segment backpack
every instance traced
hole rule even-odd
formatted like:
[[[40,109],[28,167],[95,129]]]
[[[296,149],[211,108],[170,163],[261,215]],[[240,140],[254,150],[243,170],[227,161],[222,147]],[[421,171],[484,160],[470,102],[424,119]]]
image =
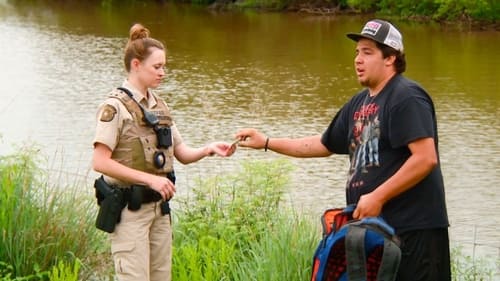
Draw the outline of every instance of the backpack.
[[[345,208],[335,208],[326,210],[321,218],[323,229],[323,236],[314,255],[311,281],[383,281],[391,281],[395,280],[401,258],[401,251],[399,247],[399,242],[392,227],[387,224],[381,217],[370,217],[355,221],[351,216],[356,206],[350,205]]]

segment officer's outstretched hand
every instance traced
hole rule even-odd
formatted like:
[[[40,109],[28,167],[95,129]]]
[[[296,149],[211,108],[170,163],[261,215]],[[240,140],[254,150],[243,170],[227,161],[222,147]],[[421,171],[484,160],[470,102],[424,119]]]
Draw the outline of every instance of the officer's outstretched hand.
[[[257,130],[253,128],[246,128],[238,131],[235,136],[236,139],[239,140],[238,145],[242,147],[247,147],[255,149],[261,149],[265,147],[266,143],[267,136]]]
[[[211,156],[217,154],[218,156],[225,157],[231,156],[236,150],[237,146],[233,144],[225,142],[213,142],[209,144],[208,143],[207,147],[209,151],[209,155]]]

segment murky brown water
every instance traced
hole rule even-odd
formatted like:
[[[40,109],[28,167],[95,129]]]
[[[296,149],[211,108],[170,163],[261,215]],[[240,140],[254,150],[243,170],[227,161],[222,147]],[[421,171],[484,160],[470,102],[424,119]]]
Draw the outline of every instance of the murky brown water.
[[[139,21],[149,27],[153,35],[166,43],[169,57],[168,77],[159,91],[168,101],[181,132],[189,144],[199,146],[211,140],[230,140],[238,128],[252,126],[260,128],[270,136],[289,136],[296,137],[322,132],[340,106],[360,88],[355,79],[353,67],[354,43],[345,37],[345,33],[359,30],[367,18],[342,16],[332,17],[317,17],[293,14],[229,13],[213,13],[201,8],[186,6],[144,6],[104,8],[76,4],[61,6],[10,6],[0,0],[0,63],[2,70],[0,77],[0,154],[8,153],[21,143],[37,142],[46,157],[51,169],[91,181],[95,174],[90,170],[91,144],[94,132],[95,110],[110,89],[120,84],[123,78],[122,49],[131,23]],[[498,32],[473,32],[413,22],[395,22],[403,32],[408,63],[406,75],[420,82],[434,96],[439,120],[441,157],[447,191],[447,199],[454,241],[475,241],[498,258],[500,245],[500,196],[498,192],[500,160],[500,98],[498,94],[500,37]],[[297,167],[287,199],[298,209],[319,215],[326,208],[343,205],[347,158],[334,156],[322,159],[289,159]],[[274,153],[241,149],[230,159],[211,158],[189,166],[177,165],[178,189],[186,190],[198,177],[235,171],[242,161],[282,157]]]

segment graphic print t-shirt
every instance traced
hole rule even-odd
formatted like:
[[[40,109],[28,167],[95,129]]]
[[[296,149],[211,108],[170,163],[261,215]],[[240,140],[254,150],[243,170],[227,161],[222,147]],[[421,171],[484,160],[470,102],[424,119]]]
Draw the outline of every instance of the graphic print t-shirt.
[[[347,204],[357,203],[361,195],[371,192],[395,173],[411,155],[408,144],[416,139],[431,137],[435,139],[437,150],[437,131],[432,100],[420,86],[400,75],[395,75],[378,95],[371,97],[367,90],[360,92],[341,108],[332,121],[322,137],[322,143],[332,152],[338,154],[349,154],[350,164],[346,186],[346,194]],[[444,187],[439,164],[430,174],[414,187],[389,201],[385,205],[382,212],[383,217],[400,233],[407,230],[437,227],[444,227],[448,225],[444,196]]]

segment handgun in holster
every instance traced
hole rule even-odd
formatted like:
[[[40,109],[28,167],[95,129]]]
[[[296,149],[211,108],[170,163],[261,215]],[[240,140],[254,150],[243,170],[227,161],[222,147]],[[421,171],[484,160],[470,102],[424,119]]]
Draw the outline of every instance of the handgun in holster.
[[[94,187],[96,191],[96,196],[99,207],[100,206],[96,221],[96,227],[101,230],[110,233],[114,232],[115,227],[117,223],[119,223],[122,210],[126,204],[124,197],[123,191],[119,188],[114,188],[108,185],[102,176],[95,180]]]

